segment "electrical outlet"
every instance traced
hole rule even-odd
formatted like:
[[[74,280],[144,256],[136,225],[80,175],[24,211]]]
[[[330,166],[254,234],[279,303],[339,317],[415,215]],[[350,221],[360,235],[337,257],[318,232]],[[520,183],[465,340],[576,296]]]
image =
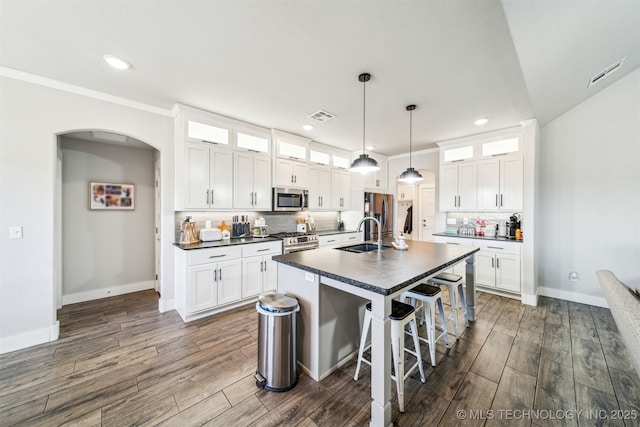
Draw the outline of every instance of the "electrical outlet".
[[[9,238],[12,239],[19,239],[23,238],[23,230],[22,226],[10,226],[9,233]]]
[[[447,218],[447,225],[456,225],[457,223],[457,222],[456,218]]]

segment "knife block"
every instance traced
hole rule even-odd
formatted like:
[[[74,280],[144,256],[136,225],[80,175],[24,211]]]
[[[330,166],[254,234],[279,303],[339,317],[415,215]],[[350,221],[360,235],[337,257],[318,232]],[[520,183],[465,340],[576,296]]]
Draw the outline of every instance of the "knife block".
[[[200,242],[196,233],[196,222],[182,222],[181,228],[180,243],[183,244],[188,244]]]

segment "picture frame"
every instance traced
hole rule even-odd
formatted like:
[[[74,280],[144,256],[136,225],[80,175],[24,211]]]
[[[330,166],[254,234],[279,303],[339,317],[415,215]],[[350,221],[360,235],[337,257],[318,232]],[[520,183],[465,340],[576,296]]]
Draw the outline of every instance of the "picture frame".
[[[90,210],[135,210],[135,184],[102,182],[91,181],[89,184],[89,200]]]

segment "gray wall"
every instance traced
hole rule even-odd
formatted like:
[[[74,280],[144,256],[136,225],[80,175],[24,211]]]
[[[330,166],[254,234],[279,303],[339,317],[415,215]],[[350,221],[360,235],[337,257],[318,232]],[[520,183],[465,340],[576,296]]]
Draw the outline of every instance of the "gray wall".
[[[594,272],[599,269],[610,269],[622,280],[630,284],[640,284],[640,144],[640,69],[636,70],[558,118],[541,129],[540,158],[539,219],[535,225],[539,248],[539,277],[544,294],[572,299],[577,294],[584,295],[583,302],[589,302],[589,296],[602,300],[602,293]],[[581,275],[580,282],[568,281],[568,273],[575,270]]]
[[[65,303],[78,301],[78,297],[68,297],[71,295],[88,292],[91,297],[99,297],[120,293],[116,288],[127,289],[145,287],[152,287],[155,274],[154,223],[155,204],[154,187],[154,150],[148,150],[79,140],[61,137],[62,156],[63,282],[63,299]],[[135,184],[135,210],[90,210],[88,197],[89,181],[125,183]]]

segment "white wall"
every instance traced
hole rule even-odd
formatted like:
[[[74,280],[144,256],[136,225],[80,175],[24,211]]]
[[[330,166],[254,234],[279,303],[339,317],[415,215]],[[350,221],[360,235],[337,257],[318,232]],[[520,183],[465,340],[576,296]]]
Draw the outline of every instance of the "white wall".
[[[155,288],[155,233],[154,150],[128,147],[61,137],[63,159],[62,163],[63,271],[62,282],[63,304],[85,301],[138,290]],[[135,184],[135,210],[89,210],[89,185],[91,181]]]
[[[632,285],[640,282],[640,70],[636,70],[558,118],[541,129],[540,154],[539,219],[536,223],[536,233],[540,247],[538,268],[542,294],[593,304],[605,304],[595,273],[599,269],[610,269],[622,280]],[[579,282],[568,281],[570,271],[577,271],[581,277]]]
[[[54,250],[54,214],[56,206],[57,135],[71,131],[93,129],[106,130],[130,136],[151,145],[161,151],[162,184],[162,256],[161,291],[165,306],[170,308],[173,300],[173,184],[174,178],[173,121],[170,117],[118,104],[63,91],[3,76],[0,79],[0,218],[0,353],[56,339],[58,331],[56,316],[56,264],[60,257]],[[9,226],[23,226],[25,238],[9,240]]]

